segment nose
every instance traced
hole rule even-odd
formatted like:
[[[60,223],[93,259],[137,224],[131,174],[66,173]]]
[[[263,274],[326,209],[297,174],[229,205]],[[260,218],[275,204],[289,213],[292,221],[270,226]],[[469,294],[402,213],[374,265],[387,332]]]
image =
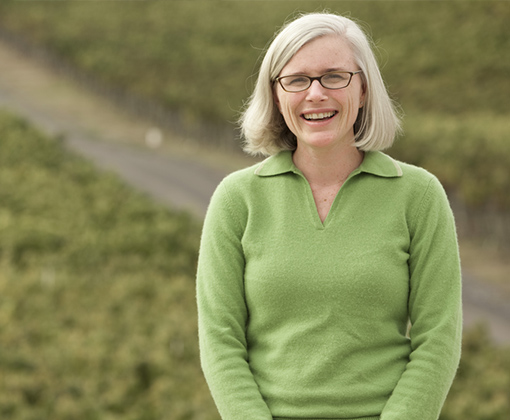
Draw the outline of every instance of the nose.
[[[308,89],[307,94],[307,100],[312,101],[321,101],[327,99],[326,88],[323,87],[318,80],[314,80]]]

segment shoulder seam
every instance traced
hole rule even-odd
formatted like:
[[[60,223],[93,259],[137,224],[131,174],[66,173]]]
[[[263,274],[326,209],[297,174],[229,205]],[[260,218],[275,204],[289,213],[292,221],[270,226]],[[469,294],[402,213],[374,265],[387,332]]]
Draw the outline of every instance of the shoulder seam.
[[[419,204],[416,210],[416,217],[419,218],[422,212],[425,207],[425,203],[428,202],[430,193],[432,188],[431,186],[434,181],[434,180],[433,176],[427,183],[427,185],[424,192],[423,193],[422,197],[420,199]]]

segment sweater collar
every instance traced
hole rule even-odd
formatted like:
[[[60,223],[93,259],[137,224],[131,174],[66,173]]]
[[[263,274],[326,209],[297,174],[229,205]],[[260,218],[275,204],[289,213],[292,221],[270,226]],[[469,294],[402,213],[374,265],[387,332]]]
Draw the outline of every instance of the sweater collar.
[[[393,177],[401,177],[403,173],[401,168],[398,162],[389,156],[381,152],[374,151],[366,152],[363,161],[359,167],[353,171],[352,176],[362,172],[372,174],[377,176],[390,178]],[[255,170],[255,174],[262,177],[274,176],[290,172],[295,173],[301,173],[299,169],[294,165],[292,158],[292,151],[283,151],[275,155],[271,156],[260,163]]]

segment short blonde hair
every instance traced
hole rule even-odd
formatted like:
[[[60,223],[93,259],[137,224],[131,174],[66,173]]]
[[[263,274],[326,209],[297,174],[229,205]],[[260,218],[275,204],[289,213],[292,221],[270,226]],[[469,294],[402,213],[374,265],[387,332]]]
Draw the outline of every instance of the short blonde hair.
[[[354,127],[356,146],[363,151],[387,149],[391,146],[396,135],[400,130],[400,119],[397,113],[396,106],[390,98],[384,83],[368,38],[359,26],[351,19],[331,13],[313,13],[303,15],[283,27],[269,46],[262,62],[254,90],[240,119],[241,132],[244,139],[244,150],[253,155],[272,155],[284,150],[295,150],[297,146],[297,139],[287,126],[274,101],[273,94],[274,81],[288,62],[304,45],[318,37],[329,35],[338,35],[347,41],[353,53],[355,62],[359,67],[365,91],[365,104],[360,110]]]

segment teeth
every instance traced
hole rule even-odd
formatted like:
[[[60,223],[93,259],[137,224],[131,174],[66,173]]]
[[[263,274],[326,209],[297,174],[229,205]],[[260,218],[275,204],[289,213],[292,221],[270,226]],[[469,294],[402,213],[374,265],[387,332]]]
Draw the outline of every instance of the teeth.
[[[335,116],[335,112],[329,112],[325,113],[319,113],[305,114],[304,117],[307,120],[319,120],[332,117],[334,114]]]

